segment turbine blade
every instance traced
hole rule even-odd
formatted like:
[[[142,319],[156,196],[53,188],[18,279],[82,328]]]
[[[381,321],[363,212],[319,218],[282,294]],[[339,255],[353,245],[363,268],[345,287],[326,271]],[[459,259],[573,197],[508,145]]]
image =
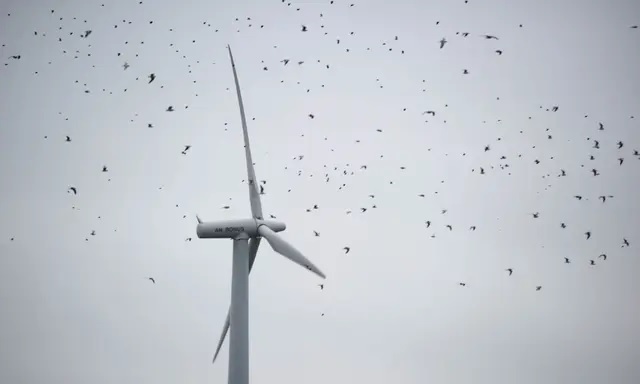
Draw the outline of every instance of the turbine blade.
[[[212,364],[215,362],[223,344],[227,334],[230,327],[230,308],[229,308],[223,328],[212,362]],[[249,274],[255,261],[261,238],[252,238],[249,242]]]
[[[252,214],[253,218],[263,219],[263,215],[260,197],[258,190],[258,181],[256,178],[252,160],[248,134],[246,120],[242,98],[237,74],[230,46],[227,45],[231,62],[235,83],[239,105],[241,120],[243,131],[247,169],[250,201]]]
[[[266,239],[274,251],[294,262],[310,270],[322,278],[326,278],[326,276],[309,260],[290,244],[284,240],[275,232],[265,225],[260,225],[258,229],[259,234]]]
[[[230,327],[230,309],[227,314],[226,318],[220,338],[213,358],[212,364],[215,363],[215,362],[223,344],[227,334]]]
[[[249,246],[249,273],[250,273],[256,258],[261,238],[257,237],[258,238],[254,238],[250,239]]]

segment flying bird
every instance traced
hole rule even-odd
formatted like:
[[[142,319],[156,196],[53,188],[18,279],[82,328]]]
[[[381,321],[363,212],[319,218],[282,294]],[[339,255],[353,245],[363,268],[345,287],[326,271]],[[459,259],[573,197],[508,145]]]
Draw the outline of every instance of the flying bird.
[[[149,84],[155,80],[156,76],[154,73],[152,73],[148,76],[149,80],[148,84]]]
[[[570,259],[566,257],[564,257],[565,261],[565,263],[570,263]]]
[[[102,168],[102,172],[108,172],[108,169],[106,165],[105,164]]]
[[[606,254],[602,254],[597,257],[602,258],[603,258],[603,261],[606,261],[607,257],[607,256]]]
[[[78,194],[77,193],[77,189],[74,187],[69,187],[69,189],[68,190],[72,192],[73,192],[74,195]]]
[[[536,291],[540,291],[542,287],[543,286],[536,286]]]
[[[186,145],[183,147],[185,147],[183,151],[181,153],[184,155],[186,155],[187,151],[191,148],[191,145]]]
[[[153,277],[149,277],[148,280],[150,280],[154,285],[155,283],[155,279]]]
[[[124,70],[127,70],[130,66],[126,61],[123,65]]]
[[[71,136],[66,136],[65,142],[71,142],[72,141],[70,137]]]
[[[501,50],[497,50],[495,51],[498,55],[502,55],[503,51]]]
[[[484,39],[492,39],[499,40],[498,37],[491,35],[483,35],[482,36],[486,38]]]
[[[440,39],[440,49],[442,49],[445,45],[447,42],[447,40],[443,37],[441,41]]]
[[[507,268],[509,269],[505,269],[505,271],[509,272],[509,276],[511,276],[513,272],[513,269],[511,268]]]
[[[318,232],[314,230],[315,231],[313,231],[315,236],[318,237],[319,237],[320,233],[319,235],[319,232]]]
[[[345,251],[345,254],[348,254],[350,250],[350,247],[345,246],[344,248],[343,246],[343,250]]]
[[[588,231],[584,233],[586,237],[587,240],[590,239],[591,235],[591,233],[592,232]]]

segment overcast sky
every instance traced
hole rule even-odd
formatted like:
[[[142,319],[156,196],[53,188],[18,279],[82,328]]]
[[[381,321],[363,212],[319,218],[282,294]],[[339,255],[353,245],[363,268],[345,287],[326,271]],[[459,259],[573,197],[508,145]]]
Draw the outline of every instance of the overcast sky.
[[[257,177],[266,181],[263,210],[287,223],[286,237],[329,276],[322,291],[317,277],[278,255],[263,241],[250,281],[250,367],[252,383],[640,383],[640,206],[638,199],[640,151],[640,28],[640,3],[634,0],[408,1],[313,2],[247,1],[71,1],[59,2],[3,0],[0,11],[0,383],[222,383],[227,381],[228,339],[215,366],[211,361],[230,301],[232,243],[228,240],[197,239],[195,213],[205,220],[250,217],[240,119],[226,44],[232,46],[245,102]]]

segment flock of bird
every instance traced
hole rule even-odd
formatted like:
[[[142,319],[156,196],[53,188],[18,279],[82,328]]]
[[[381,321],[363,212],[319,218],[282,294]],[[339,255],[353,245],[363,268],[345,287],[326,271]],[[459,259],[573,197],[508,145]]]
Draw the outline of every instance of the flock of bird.
[[[57,18],[59,22],[60,26],[57,31],[33,31],[33,37],[45,37],[49,34],[52,44],[57,43],[64,47],[65,42],[69,39],[83,39],[89,42],[98,34],[108,34],[109,30],[95,30],[88,27],[80,33],[76,31],[66,31],[63,27],[63,22],[69,18],[77,19],[67,14],[59,15],[55,8],[47,11],[52,18]],[[515,156],[510,156],[500,153],[494,158],[499,162],[489,165],[478,166],[470,170],[477,175],[486,175],[493,170],[499,170],[504,171],[510,174],[510,161],[523,158],[524,154],[520,153]],[[605,161],[616,162],[618,166],[634,166],[639,163],[628,165],[626,160],[631,159],[640,160],[640,154],[638,150],[631,148],[620,139],[615,146],[615,155],[610,159],[605,159]],[[437,232],[437,228],[445,229],[450,232],[454,231],[454,223],[446,221],[448,209],[445,208],[440,210],[440,217],[432,217],[424,221],[425,230],[431,238],[436,238]],[[590,161],[595,160],[598,153],[602,148],[602,138],[607,134],[604,122],[596,122],[593,127],[593,136],[585,139],[591,143],[590,154],[584,159]],[[14,65],[15,62],[29,60],[31,59],[20,52],[19,48],[3,42],[1,52],[7,59],[3,66]],[[358,169],[350,166],[342,167],[335,166],[331,168],[325,165],[325,171],[323,177],[324,182],[329,183],[333,180],[334,176],[344,176],[353,175]],[[135,61],[138,56],[137,52],[134,57],[124,58],[121,53],[116,49],[113,54],[121,59],[121,71],[128,71],[127,73],[137,70]],[[509,53],[504,51],[499,45],[500,41],[500,37],[489,34],[476,34],[477,37],[492,43],[498,44],[490,48],[496,53],[496,58]],[[445,35],[440,40],[434,39],[431,43],[427,41],[425,43],[427,50],[431,44],[436,54],[440,50],[446,50],[451,43]],[[580,172],[580,170],[575,170],[559,168],[556,175],[548,174],[541,177],[545,178],[549,178],[553,176],[561,178],[567,177],[574,172]],[[162,77],[153,72],[146,74],[147,84],[151,86],[151,84],[158,85],[158,83],[163,81]],[[295,60],[289,57],[284,57],[277,63],[272,64],[277,65],[288,66],[292,61],[301,67],[305,62],[304,60]],[[604,253],[587,259],[590,266],[597,265],[596,261],[601,262],[605,262],[608,258],[608,253]],[[487,153],[491,154],[494,150],[491,143],[487,144],[478,144],[477,153]],[[600,170],[593,166],[588,166],[581,163],[581,168],[587,168],[588,172],[594,177],[601,176]],[[619,246],[623,248],[631,247],[632,243],[626,236],[620,236],[620,241]],[[317,32],[308,25],[301,25],[298,33],[308,34]],[[62,53],[66,55],[73,55],[76,60],[84,53],[79,50],[72,52],[62,48]],[[359,213],[364,214],[370,209],[374,209],[378,208],[376,204],[368,204],[359,208]],[[158,111],[164,111],[170,113],[177,111],[174,105],[163,106],[158,106]],[[73,138],[68,135],[64,135],[60,140],[62,145],[73,145]],[[506,276],[518,275],[518,271],[510,266],[506,265],[504,271]],[[430,109],[421,112],[421,115],[428,115],[434,120],[440,112]],[[544,109],[550,113],[554,113],[560,111],[560,106],[556,105],[548,107],[539,106],[540,109]],[[604,194],[597,197],[603,204],[616,197],[614,195]],[[76,185],[67,187],[70,194],[76,195],[82,192],[81,188]],[[538,220],[545,216],[539,212],[530,212],[531,220]],[[578,201],[588,200],[588,196],[576,195],[574,196],[568,196],[567,199],[574,199]],[[192,145],[187,144],[182,147],[181,154],[186,156],[192,148]],[[337,6],[354,7],[356,4],[338,4],[333,1],[329,1],[327,6]],[[260,194],[265,194],[267,181],[263,179],[260,184]],[[95,230],[89,229],[84,241],[89,241],[90,237],[97,235]],[[473,37],[470,32],[457,32],[456,35],[462,38]],[[246,21],[249,27],[265,28],[265,25],[254,26],[250,17],[246,17]],[[117,28],[122,25],[132,24],[132,21],[122,20],[122,22],[114,24],[113,28]],[[268,72],[270,63],[260,62],[261,70]],[[343,254],[349,254],[353,245],[346,245],[342,248]],[[570,256],[558,261],[565,264],[573,263],[572,257]],[[341,38],[336,38],[335,44],[341,48],[345,45]],[[547,140],[553,140],[553,135],[548,128],[545,136]],[[562,230],[567,229],[567,223],[563,222],[555,224]],[[586,231],[584,241],[589,241],[592,236],[592,231]],[[319,209],[319,206],[316,204],[305,209],[308,212]],[[383,42],[382,46],[392,52],[391,43]],[[95,170],[105,173],[109,172],[109,167],[105,164],[100,170]],[[294,157],[293,161],[301,161],[305,158],[302,154]],[[359,165],[359,171],[364,171],[368,170],[368,165]],[[146,128],[152,129],[156,126],[151,122],[146,122]],[[476,231],[476,225],[472,225],[464,228],[470,231]],[[319,28],[326,37],[329,32],[324,31],[324,25],[320,24]],[[542,285],[536,285],[531,288],[539,292],[542,288]],[[427,198],[426,193],[416,193],[417,197],[422,198]],[[532,160],[535,165],[541,164],[541,159],[536,158]],[[467,287],[467,282],[461,281],[457,283],[462,287]],[[461,72],[466,75],[470,74],[469,69],[464,68]],[[316,238],[320,236],[320,232],[314,229],[313,234]],[[346,183],[341,183],[336,187],[339,189],[346,187]],[[370,193],[369,197],[370,201],[375,201],[375,195]],[[316,117],[314,113],[309,113],[307,118],[312,119]],[[85,88],[84,93],[90,93],[87,84],[83,84]],[[324,16],[321,12],[318,16],[321,24]],[[152,277],[147,277],[154,285],[157,281]],[[223,205],[221,209],[230,209],[231,205]],[[292,3],[287,3],[283,0],[282,1],[287,7],[292,7]],[[113,94],[114,90],[101,89],[106,92]],[[203,25],[210,28],[211,24],[203,21]],[[399,36],[394,36],[393,41],[399,41]],[[632,25],[630,29],[637,29],[638,25]],[[191,241],[193,237],[187,237],[184,241]],[[302,174],[302,169],[296,172],[298,176]],[[324,289],[324,284],[319,284],[320,290]],[[328,69],[332,67],[328,64],[323,64]],[[382,133],[382,129],[377,129],[377,134]],[[352,214],[352,210],[347,210],[346,214]],[[139,5],[143,6],[147,4],[140,1]],[[9,238],[12,241],[17,240],[13,236]],[[350,52],[351,48],[345,48],[346,52]],[[400,50],[400,54],[405,54],[405,50]],[[191,73],[191,65],[188,65],[189,73]],[[235,21],[240,23],[240,18],[236,18]],[[45,135],[44,138],[49,140],[49,135]],[[88,21],[84,19],[84,23],[88,26]],[[499,142],[503,139],[499,137],[496,141]],[[366,47],[365,50],[371,50],[371,47]],[[466,156],[468,153],[462,153],[461,156]],[[12,17],[10,13],[4,17]],[[187,104],[183,109],[189,109]],[[517,26],[523,28],[522,23]],[[149,24],[153,24],[153,21],[148,21]],[[306,89],[307,94],[311,89]],[[441,24],[437,20],[436,25]],[[356,32],[350,32],[351,36]],[[168,74],[164,76],[176,76]],[[406,167],[400,167],[401,171]],[[459,225],[455,225],[457,231]],[[269,217],[275,218],[274,214]],[[630,143],[630,146],[637,143]],[[177,48],[175,52],[180,52]],[[136,76],[136,81],[140,78]],[[75,83],[80,83],[77,79]],[[393,184],[393,180],[388,183]],[[216,32],[220,31],[214,28]],[[128,91],[125,88],[123,92]],[[300,7],[295,10],[299,11]],[[186,218],[187,214],[182,217]],[[104,3],[100,6],[104,7]],[[90,43],[87,47],[91,47]],[[90,56],[89,52],[86,56]],[[322,62],[318,59],[318,63]],[[379,78],[375,81],[379,82]],[[284,83],[284,79],[280,82]],[[379,88],[383,88],[382,84]],[[406,111],[405,107],[402,111]],[[287,166],[284,170],[288,170]],[[291,188],[287,191],[291,192]],[[75,209],[75,205],[71,208]],[[211,85],[204,85],[208,87]]]

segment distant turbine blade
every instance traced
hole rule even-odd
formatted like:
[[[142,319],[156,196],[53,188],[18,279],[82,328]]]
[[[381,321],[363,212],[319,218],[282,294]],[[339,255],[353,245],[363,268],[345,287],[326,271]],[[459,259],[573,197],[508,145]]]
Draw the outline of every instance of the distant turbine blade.
[[[223,344],[227,334],[230,327],[230,310],[229,308],[227,315],[220,338],[214,355],[212,363],[216,363],[215,362]],[[261,238],[252,238],[249,242],[249,274],[252,268],[255,261]]]
[[[261,225],[258,229],[259,234],[267,240],[275,252],[276,252],[296,263],[310,270],[322,278],[326,278],[326,276],[310,261],[300,252],[287,242],[281,238],[278,234],[265,225]]]
[[[245,154],[247,167],[249,190],[249,194],[252,214],[253,218],[263,219],[263,215],[260,198],[258,190],[258,182],[256,179],[250,148],[245,113],[237,74],[230,46],[228,46],[229,53],[236,87],[242,124],[245,147]]]

